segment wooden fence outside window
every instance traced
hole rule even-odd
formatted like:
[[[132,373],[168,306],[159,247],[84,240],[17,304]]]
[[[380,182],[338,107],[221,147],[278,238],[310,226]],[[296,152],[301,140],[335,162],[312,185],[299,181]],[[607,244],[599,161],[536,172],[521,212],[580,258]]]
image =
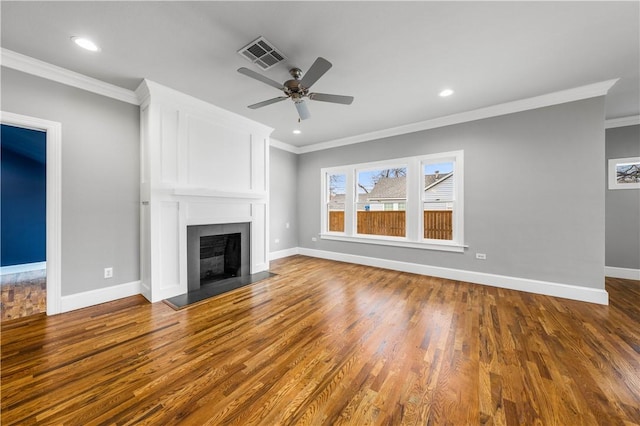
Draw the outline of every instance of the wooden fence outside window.
[[[357,211],[357,234],[396,236],[404,237],[406,233],[406,218],[405,211]],[[452,210],[426,210],[424,213],[424,238],[430,239],[453,240]],[[344,211],[329,211],[329,231],[336,232],[344,232]]]

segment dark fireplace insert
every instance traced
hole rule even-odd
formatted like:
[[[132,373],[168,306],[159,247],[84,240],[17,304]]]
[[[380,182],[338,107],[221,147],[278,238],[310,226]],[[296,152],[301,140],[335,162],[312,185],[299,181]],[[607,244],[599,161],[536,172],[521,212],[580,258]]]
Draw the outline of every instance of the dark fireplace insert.
[[[187,274],[189,291],[199,290],[203,286],[232,278],[245,276],[250,274],[250,223],[230,223],[226,224],[219,224],[197,225],[187,227]]]
[[[213,235],[200,237],[200,286],[212,282],[241,275],[241,233],[235,233],[233,234]]]

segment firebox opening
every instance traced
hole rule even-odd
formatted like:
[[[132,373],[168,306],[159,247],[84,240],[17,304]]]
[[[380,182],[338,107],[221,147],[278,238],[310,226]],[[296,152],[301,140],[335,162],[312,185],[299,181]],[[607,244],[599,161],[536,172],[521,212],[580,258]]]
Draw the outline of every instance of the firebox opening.
[[[200,238],[200,285],[204,285],[213,282],[241,275],[241,233],[234,233],[232,234],[202,236]]]
[[[251,242],[250,231],[251,225],[248,221],[240,223],[232,223],[191,225],[187,225],[187,274],[188,292],[199,291],[204,284],[208,287],[217,286],[229,280],[242,279],[251,274]]]

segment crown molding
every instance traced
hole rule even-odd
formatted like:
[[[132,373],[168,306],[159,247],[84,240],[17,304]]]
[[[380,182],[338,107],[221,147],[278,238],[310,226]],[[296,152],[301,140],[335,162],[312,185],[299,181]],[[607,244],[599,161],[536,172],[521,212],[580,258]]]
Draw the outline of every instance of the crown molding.
[[[272,138],[270,138],[270,146],[289,152],[295,154],[300,154],[301,152],[301,148],[288,144]]]
[[[600,96],[604,96],[619,79],[613,79],[601,82],[520,100],[500,104],[465,112],[353,136],[300,147],[272,139],[269,145],[296,154],[301,154],[421,131],[488,118]],[[1,47],[0,56],[0,66],[16,70],[135,105],[141,105],[149,95],[139,88],[135,91],[119,87],[84,75]],[[640,115],[606,120],[604,128],[613,128],[640,124]]]
[[[640,125],[640,114],[635,116],[630,116],[611,119],[605,120],[605,129],[608,129],[627,126]]]
[[[0,57],[2,66],[40,77],[84,90],[134,105],[139,105],[138,97],[133,91],[116,86],[52,64],[3,48],[2,48]]]
[[[363,134],[310,145],[299,148],[300,153],[307,153],[384,138],[457,124],[515,113],[544,107],[606,95],[607,91],[620,79],[612,79],[606,81],[564,90],[534,97],[500,104],[438,118]]]

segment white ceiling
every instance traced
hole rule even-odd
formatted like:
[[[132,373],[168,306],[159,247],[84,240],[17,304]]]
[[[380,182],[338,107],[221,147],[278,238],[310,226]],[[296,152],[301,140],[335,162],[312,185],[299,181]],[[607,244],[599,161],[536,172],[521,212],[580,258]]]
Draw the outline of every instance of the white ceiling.
[[[177,2],[21,2],[1,1],[1,47],[128,89],[135,89],[144,77],[275,128],[272,137],[297,147],[349,137],[616,78],[621,78],[607,96],[606,119],[640,115],[640,2],[419,2]],[[240,67],[248,67],[280,82],[289,79],[288,69],[294,66],[306,70],[319,55],[333,63],[333,67],[314,85],[312,91],[355,96],[355,102],[348,106],[308,100],[311,118],[299,124],[293,102],[285,101],[256,110],[247,109],[248,105],[281,95],[276,89],[235,72]],[[235,52],[262,34],[289,58],[265,73]],[[102,48],[100,53],[83,52],[69,40],[74,34],[90,37]],[[450,98],[439,98],[438,93],[448,86],[456,91]],[[299,135],[291,134],[296,127],[303,132]]]

